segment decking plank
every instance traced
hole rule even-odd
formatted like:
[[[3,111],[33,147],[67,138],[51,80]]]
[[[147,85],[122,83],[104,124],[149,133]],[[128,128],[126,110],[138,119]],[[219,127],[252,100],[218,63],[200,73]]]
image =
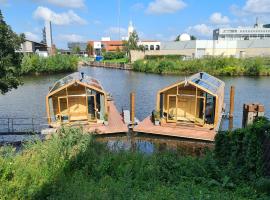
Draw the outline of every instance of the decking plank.
[[[85,127],[85,131],[86,130],[89,132],[94,132],[98,134],[106,134],[119,133],[128,132],[128,128],[126,124],[124,123],[121,115],[118,111],[113,101],[108,101],[109,110],[108,119],[108,125],[106,126],[103,124],[89,125]]]
[[[193,139],[209,141],[214,141],[214,140],[216,133],[214,130],[210,130],[203,128],[182,127],[180,126],[173,127],[165,126],[155,126],[152,122],[150,116],[149,116],[140,123],[134,128],[134,132],[139,132],[151,134],[163,135],[177,137]]]

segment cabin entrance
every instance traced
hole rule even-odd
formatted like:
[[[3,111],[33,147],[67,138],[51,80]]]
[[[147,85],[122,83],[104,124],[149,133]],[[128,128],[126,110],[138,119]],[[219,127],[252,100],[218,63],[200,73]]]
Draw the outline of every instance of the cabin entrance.
[[[183,94],[179,95],[169,95],[167,96],[167,100],[168,104],[167,105],[168,111],[167,118],[167,122],[177,122],[194,123],[198,125],[204,125],[205,121],[205,97],[198,96],[194,95],[188,95]]]
[[[73,95],[72,96],[68,96],[69,114],[70,121],[77,121],[84,120],[88,120],[87,113],[87,104],[85,96]]]
[[[87,103],[88,113],[88,117],[89,121],[95,121],[96,119],[96,109],[97,111],[96,104],[96,97],[93,95],[88,95],[87,98]]]

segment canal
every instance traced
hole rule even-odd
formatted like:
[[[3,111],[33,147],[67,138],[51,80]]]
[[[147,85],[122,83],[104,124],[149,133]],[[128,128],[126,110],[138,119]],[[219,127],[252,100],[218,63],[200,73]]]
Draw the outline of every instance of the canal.
[[[155,100],[157,91],[162,88],[175,82],[186,79],[184,76],[162,75],[150,74],[127,71],[102,68],[88,67],[82,67],[80,70],[100,81],[106,91],[112,94],[119,112],[123,109],[129,109],[129,96],[130,92],[136,92],[136,117],[140,120],[142,120],[150,114],[155,107]],[[23,77],[24,84],[17,89],[0,96],[0,117],[22,117],[39,118],[46,124],[46,120],[45,97],[47,94],[50,86],[52,86],[54,82],[66,75],[67,74],[60,74],[56,75]],[[266,77],[218,77],[226,83],[225,98],[226,108],[227,112],[229,108],[229,98],[230,86],[232,85],[236,86],[235,103],[234,127],[241,127],[242,121],[242,108],[244,103],[251,103],[258,102],[264,104],[266,109],[266,116],[270,117],[270,78]],[[229,126],[226,120],[223,124],[223,130]]]

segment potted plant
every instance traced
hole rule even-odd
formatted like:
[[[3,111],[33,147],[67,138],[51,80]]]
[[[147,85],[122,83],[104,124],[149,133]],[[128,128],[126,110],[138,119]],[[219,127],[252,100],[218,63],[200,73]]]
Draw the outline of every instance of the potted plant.
[[[158,111],[153,111],[153,115],[154,123],[156,126],[160,125],[160,112]]]
[[[108,114],[106,112],[104,115],[104,125],[108,126],[109,122],[108,124]]]

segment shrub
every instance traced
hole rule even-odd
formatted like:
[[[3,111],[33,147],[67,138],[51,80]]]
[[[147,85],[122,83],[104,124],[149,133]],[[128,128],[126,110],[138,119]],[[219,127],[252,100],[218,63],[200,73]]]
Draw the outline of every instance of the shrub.
[[[70,72],[75,71],[77,70],[78,62],[78,57],[74,56],[66,55],[58,55],[47,57],[48,58],[40,57],[35,54],[31,55],[25,55],[23,58],[21,65],[21,73],[23,74],[44,73],[53,73]]]
[[[183,60],[176,56],[146,56],[145,59],[136,61],[134,62],[133,67],[135,71],[147,72],[165,74],[179,74],[186,75],[204,71],[213,75],[226,75],[231,76],[248,75],[252,76],[265,75],[270,75],[270,65],[269,59],[260,57],[254,58],[241,59],[230,57],[207,57],[199,59]]]
[[[104,60],[111,60],[124,58],[126,57],[125,52],[118,51],[116,52],[107,52],[103,53]]]

